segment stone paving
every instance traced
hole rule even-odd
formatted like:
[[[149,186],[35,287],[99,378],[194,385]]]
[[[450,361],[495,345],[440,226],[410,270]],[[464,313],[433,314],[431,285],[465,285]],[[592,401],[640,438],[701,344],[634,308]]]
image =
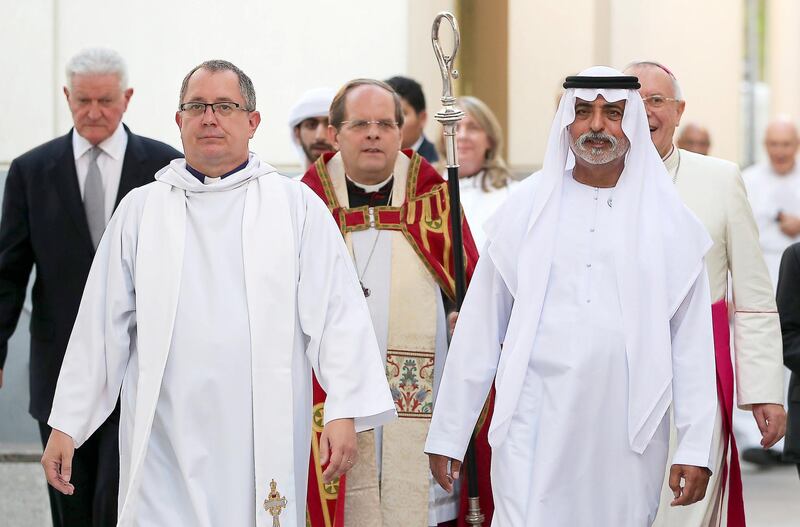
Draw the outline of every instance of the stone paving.
[[[0,462],[0,525],[8,527],[52,527],[45,480],[40,465],[35,462]]]
[[[800,481],[794,466],[785,466],[768,470],[762,470],[745,465],[743,477],[748,527],[797,527],[800,523]],[[7,527],[51,527],[46,489],[41,468],[37,462],[18,462],[0,461],[0,525]]]

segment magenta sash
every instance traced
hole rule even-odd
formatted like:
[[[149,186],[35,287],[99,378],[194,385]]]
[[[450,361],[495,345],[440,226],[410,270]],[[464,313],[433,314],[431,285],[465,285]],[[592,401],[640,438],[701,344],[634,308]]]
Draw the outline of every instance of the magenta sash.
[[[712,315],[715,351],[718,397],[722,415],[723,458],[722,471],[720,475],[720,487],[723,501],[727,485],[728,495],[727,523],[728,527],[746,527],[742,490],[742,485],[738,451],[732,429],[734,378],[730,352],[730,331],[726,298],[712,304]],[[730,445],[730,467],[728,467],[728,449]]]

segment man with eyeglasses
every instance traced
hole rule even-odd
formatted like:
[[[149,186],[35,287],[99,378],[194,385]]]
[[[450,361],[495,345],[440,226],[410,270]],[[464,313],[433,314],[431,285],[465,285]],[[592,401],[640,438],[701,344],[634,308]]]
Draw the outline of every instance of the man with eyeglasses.
[[[387,377],[400,419],[396,422],[359,435],[359,465],[345,477],[345,493],[333,492],[312,480],[309,490],[309,515],[313,527],[326,526],[324,518],[344,511],[344,526],[436,526],[455,520],[460,506],[458,494],[449,495],[432,482],[423,448],[447,348],[446,297],[453,298],[453,267],[447,184],[433,167],[414,151],[401,149],[401,129],[404,118],[400,98],[387,83],[370,79],[356,79],[345,84],[334,97],[330,109],[329,141],[340,152],[323,154],[302,178],[326,203],[347,242],[371,315]],[[465,221],[463,222],[468,278],[477,260],[477,249]],[[315,410],[320,412],[329,405],[322,390],[315,390]],[[318,467],[317,448],[314,444],[311,454]]]
[[[298,152],[303,172],[324,153],[336,151],[330,143],[327,136],[328,118],[328,109],[335,93],[331,88],[317,88],[305,92],[290,110],[289,115],[289,124],[291,139]]]
[[[663,506],[672,498],[672,491],[665,485],[662,492],[662,505],[655,525],[691,526],[744,525],[744,515],[739,462],[732,430],[733,388],[735,374],[738,406],[751,411],[762,435],[761,446],[768,448],[776,443],[785,433],[785,412],[783,408],[783,377],[781,332],[772,286],[759,245],[758,232],[737,165],[727,161],[682,150],[673,146],[673,137],[685,107],[679,84],[673,73],[661,64],[645,61],[632,63],[625,71],[639,77],[652,139],[683,201],[703,223],[715,243],[706,256],[711,293],[717,375],[718,401],[714,440],[717,451],[711,480],[705,498],[697,504],[679,509]],[[729,274],[732,287],[734,346],[735,361],[731,362],[727,298]]]
[[[68,60],[63,91],[75,125],[69,133],[37,147],[14,160],[7,175],[0,230],[0,387],[3,383],[3,369],[9,341],[21,314],[31,270],[35,267],[30,330],[30,414],[37,420],[43,446],[50,434],[48,421],[59,371],[95,251],[107,223],[118,203],[130,190],[152,181],[155,172],[182,154],[166,144],[132,133],[121,120],[133,94],[124,60],[116,51],[90,47]],[[73,460],[73,478],[83,490],[74,496],[65,496],[49,488],[53,526],[110,526],[116,524],[119,467],[118,440],[119,411],[115,410],[101,421]],[[110,394],[111,408],[116,404],[116,394]]]
[[[251,79],[227,61],[211,60],[193,68],[183,80],[176,119],[186,156],[157,172],[156,181],[133,192],[120,204],[98,249],[60,375],[49,424],[54,428],[42,459],[49,484],[65,494],[82,492],[81,484],[70,479],[72,454],[110,413],[121,390],[119,525],[175,526],[179,525],[304,526],[311,423],[311,369],[329,394],[328,412],[317,422],[322,429],[319,454],[327,467],[320,477],[327,482],[347,471],[356,461],[356,431],[391,421],[395,415],[368,312],[342,238],[324,205],[304,185],[285,177],[248,150],[249,142],[261,121]]]

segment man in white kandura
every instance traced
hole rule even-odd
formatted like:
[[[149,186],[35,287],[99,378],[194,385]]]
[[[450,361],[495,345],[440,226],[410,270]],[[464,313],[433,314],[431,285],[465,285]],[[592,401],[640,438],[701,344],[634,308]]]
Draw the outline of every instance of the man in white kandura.
[[[50,423],[53,430],[42,460],[49,483],[65,494],[76,490],[69,482],[71,455],[112,410],[121,396],[119,526],[268,526],[276,519],[284,527],[305,526],[305,501],[311,427],[311,367],[328,394],[322,445],[327,482],[345,472],[354,463],[356,431],[390,421],[395,414],[366,304],[342,238],[323,203],[302,184],[283,177],[247,149],[260,120],[251,80],[232,63],[207,60],[184,77],[176,119],[186,154],[157,173],[155,182],[129,193],[117,209],[98,248],[58,382]],[[277,494],[267,499],[273,482]]]
[[[426,446],[434,476],[447,489],[457,478],[469,437],[494,380],[497,399],[488,439],[493,449],[492,476],[495,511],[492,526],[649,527],[655,516],[668,453],[669,431],[668,407],[673,403],[680,439],[669,478],[679,506],[702,499],[710,472],[716,399],[709,286],[703,259],[712,242],[700,223],[682,204],[651,141],[637,80],[608,67],[594,67],[568,79],[551,132],[542,171],[523,181],[487,225],[488,244],[471,283],[451,345]]]

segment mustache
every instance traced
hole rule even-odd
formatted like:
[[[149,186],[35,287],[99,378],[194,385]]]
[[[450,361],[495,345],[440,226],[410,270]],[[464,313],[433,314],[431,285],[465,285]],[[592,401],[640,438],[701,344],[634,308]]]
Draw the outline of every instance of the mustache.
[[[332,145],[329,142],[325,141],[318,141],[313,143],[308,147],[311,148],[320,148],[332,150],[333,149]]]
[[[609,134],[601,132],[587,132],[578,137],[576,141],[577,146],[581,148],[585,148],[585,143],[588,141],[602,141],[610,143],[612,149],[616,148],[619,140],[615,137]]]

